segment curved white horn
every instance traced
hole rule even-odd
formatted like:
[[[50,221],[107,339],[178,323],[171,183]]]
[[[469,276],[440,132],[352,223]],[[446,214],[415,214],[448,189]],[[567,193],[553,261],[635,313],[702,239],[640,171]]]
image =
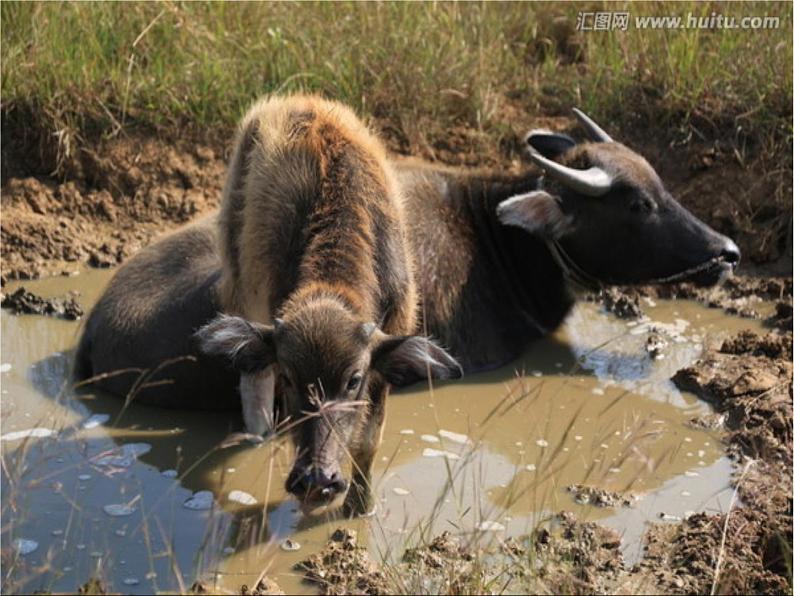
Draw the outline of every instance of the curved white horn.
[[[533,162],[564,185],[587,196],[597,197],[602,196],[608,192],[612,184],[612,180],[609,174],[600,168],[592,167],[586,170],[579,170],[565,166],[545,157],[530,146],[529,154]]]
[[[614,142],[612,138],[598,125],[584,113],[577,108],[573,108],[572,111],[579,122],[587,132],[591,139],[591,140],[599,142]]]

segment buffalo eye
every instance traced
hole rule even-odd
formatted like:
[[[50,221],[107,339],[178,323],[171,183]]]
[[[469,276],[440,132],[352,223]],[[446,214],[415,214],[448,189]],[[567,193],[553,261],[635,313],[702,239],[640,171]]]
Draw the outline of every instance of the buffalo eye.
[[[292,387],[292,383],[290,379],[286,374],[282,373],[279,376],[279,380],[281,385],[284,389],[288,389]]]
[[[362,376],[359,372],[352,375],[347,384],[347,392],[351,392],[359,388],[361,384],[362,380]]]
[[[645,198],[641,198],[631,202],[630,206],[630,210],[635,213],[650,213],[654,211],[656,207],[655,203],[651,199]]]

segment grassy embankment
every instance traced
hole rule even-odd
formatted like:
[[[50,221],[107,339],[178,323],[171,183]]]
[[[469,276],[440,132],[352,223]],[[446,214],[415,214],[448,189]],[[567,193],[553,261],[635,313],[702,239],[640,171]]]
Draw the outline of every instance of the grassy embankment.
[[[598,10],[598,5],[397,3],[391,4],[250,4],[200,3],[76,4],[3,2],[2,9],[2,108],[4,123],[22,122],[51,140],[56,132],[64,150],[94,133],[114,134],[135,124],[167,131],[228,132],[252,98],[266,92],[303,90],[320,91],[387,122],[410,141],[441,135],[452,125],[476,128],[497,142],[504,134],[504,105],[513,97],[528,113],[564,113],[570,105],[579,105],[600,117],[619,122],[623,115],[641,113],[654,122],[679,126],[694,122],[733,129],[770,149],[790,143],[792,60],[790,4],[739,3],[615,4],[601,10],[626,10],[636,15],[780,15],[782,24],[777,30],[715,31],[641,30],[575,33],[578,10]]]

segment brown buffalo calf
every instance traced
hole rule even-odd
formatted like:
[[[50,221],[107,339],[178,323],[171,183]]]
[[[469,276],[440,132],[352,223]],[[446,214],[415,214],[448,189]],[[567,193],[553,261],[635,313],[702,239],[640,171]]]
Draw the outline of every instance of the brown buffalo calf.
[[[424,337],[415,336],[417,295],[410,248],[405,237],[401,199],[381,145],[346,106],[314,97],[267,98],[254,106],[242,122],[229,171],[220,218],[222,266],[221,305],[225,313],[203,327],[197,334],[201,348],[209,355],[226,355],[241,374],[240,389],[247,426],[258,431],[272,401],[274,376],[291,422],[298,454],[286,488],[310,506],[329,502],[348,488],[342,470],[344,462],[352,458],[353,476],[345,507],[354,514],[370,510],[370,473],[383,422],[389,386],[403,386],[428,377],[453,378],[461,376],[461,368],[445,351]]]

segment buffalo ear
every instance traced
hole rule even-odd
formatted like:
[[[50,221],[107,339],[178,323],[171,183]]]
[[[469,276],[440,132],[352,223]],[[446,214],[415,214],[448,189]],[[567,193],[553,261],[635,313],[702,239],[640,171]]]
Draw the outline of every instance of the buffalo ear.
[[[210,322],[199,329],[194,336],[201,351],[207,355],[220,356],[229,359],[236,370],[245,373],[253,373],[265,369],[275,361],[275,349],[273,337],[273,327],[250,322],[243,318],[221,314]]]
[[[576,145],[576,141],[567,135],[558,133],[553,133],[546,130],[533,130],[528,133],[525,138],[525,142],[543,156],[549,159],[555,160],[561,155],[571,149]]]
[[[558,240],[571,230],[573,222],[572,218],[563,212],[560,199],[542,190],[537,190],[528,193],[514,196],[501,202],[497,207],[496,211],[499,221],[504,225],[520,227],[542,238],[549,240]]]
[[[396,387],[403,387],[431,377],[435,379],[456,379],[463,376],[462,367],[446,351],[428,338],[417,336],[387,336],[373,349],[372,358],[372,365],[388,382]]]

